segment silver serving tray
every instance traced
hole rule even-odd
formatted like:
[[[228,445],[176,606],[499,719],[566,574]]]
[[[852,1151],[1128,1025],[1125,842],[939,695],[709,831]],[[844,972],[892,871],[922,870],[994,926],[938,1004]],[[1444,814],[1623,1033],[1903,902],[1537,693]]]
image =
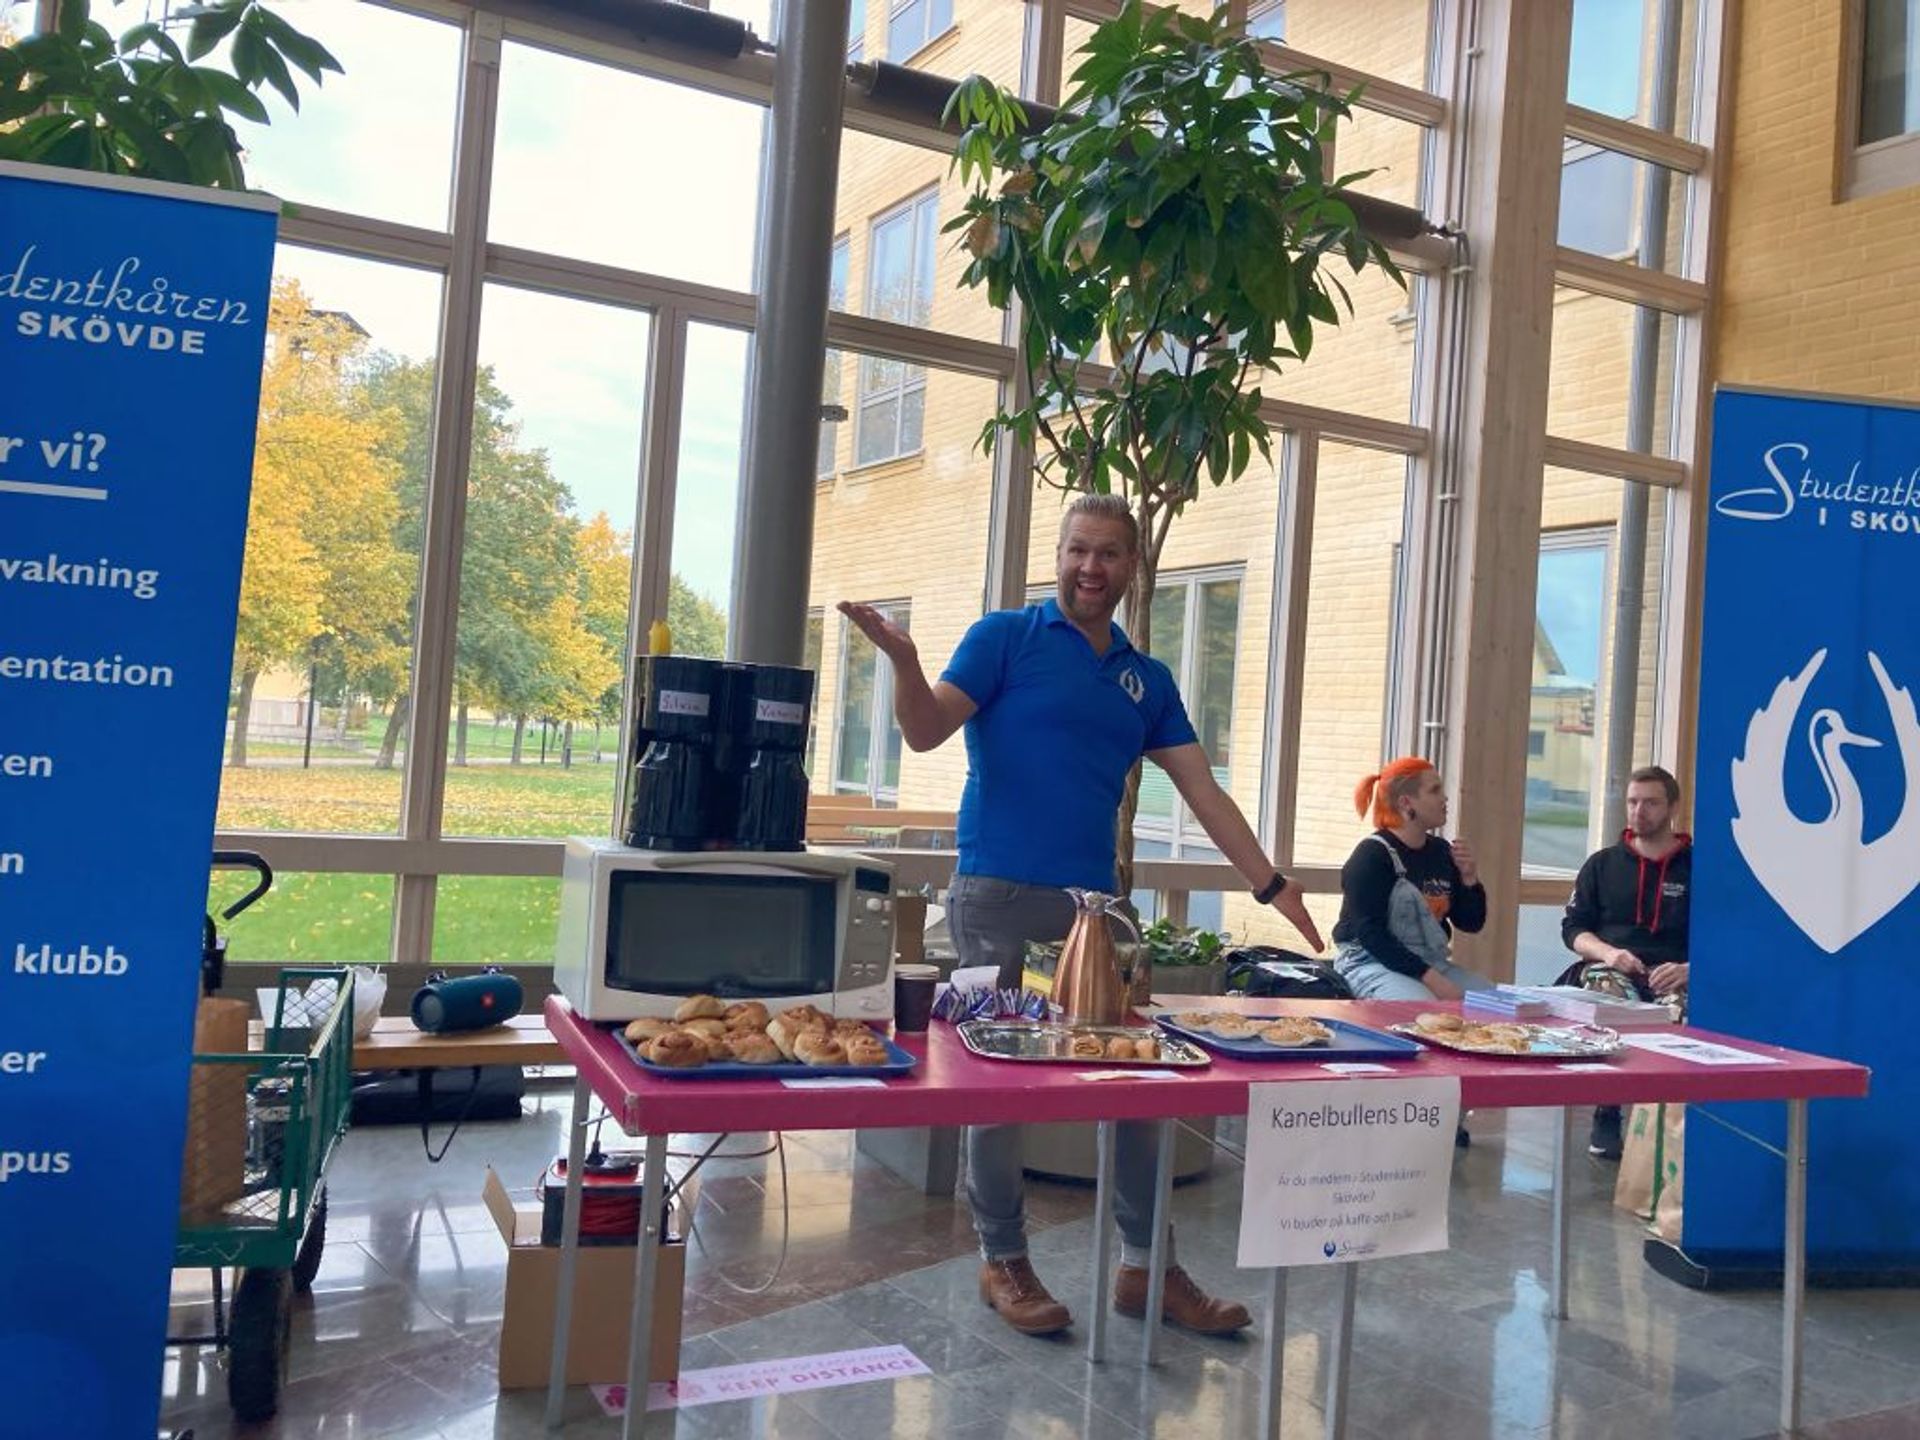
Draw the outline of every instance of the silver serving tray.
[[[1145,1026],[1113,1025],[1071,1025],[1051,1022],[971,1020],[960,1023],[956,1029],[965,1047],[984,1058],[1030,1063],[1112,1067],[1167,1068],[1200,1068],[1211,1064],[1208,1054],[1188,1041]],[[1069,1044],[1075,1035],[1093,1035],[1104,1041],[1114,1036],[1158,1039],[1159,1055],[1154,1059],[1077,1056],[1068,1053]]]
[[[1518,1024],[1530,1032],[1529,1048],[1517,1052],[1484,1049],[1458,1043],[1446,1032],[1425,1032],[1408,1022],[1386,1027],[1395,1033],[1411,1037],[1436,1048],[1481,1058],[1511,1060],[1557,1060],[1603,1058],[1620,1053],[1625,1047],[1619,1032],[1605,1027],[1581,1025],[1549,1026],[1536,1023],[1493,1021],[1480,1023]]]

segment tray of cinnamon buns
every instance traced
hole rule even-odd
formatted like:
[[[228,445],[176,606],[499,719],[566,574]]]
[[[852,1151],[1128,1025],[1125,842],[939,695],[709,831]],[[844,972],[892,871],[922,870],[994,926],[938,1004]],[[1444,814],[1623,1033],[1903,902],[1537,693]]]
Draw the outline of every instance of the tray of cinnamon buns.
[[[1601,1058],[1619,1053],[1624,1046],[1618,1031],[1598,1026],[1567,1024],[1553,1026],[1512,1022],[1476,1022],[1452,1012],[1426,1012],[1411,1021],[1389,1027],[1397,1033],[1413,1037],[1430,1046],[1488,1057],[1545,1060]]]
[[[1202,1067],[1211,1063],[1208,1055],[1186,1041],[1142,1026],[1052,1023],[1027,1021],[964,1020],[955,1029],[967,1049],[986,1058],[1037,1063],[1099,1064],[1107,1066]]]
[[[1244,1060],[1277,1061],[1285,1060],[1388,1061],[1417,1059],[1421,1049],[1416,1043],[1339,1019],[1292,1015],[1262,1015],[1228,1011],[1195,1010],[1155,1014],[1155,1020],[1170,1033],[1185,1037],[1213,1051]]]
[[[886,1039],[863,1020],[835,1017],[808,1003],[772,1011],[760,1001],[727,1002],[710,995],[695,995],[682,1002],[672,1018],[641,1018],[616,1031],[640,1065],[650,1073],[679,1078],[774,1078],[810,1076],[896,1076],[912,1071],[917,1057]]]

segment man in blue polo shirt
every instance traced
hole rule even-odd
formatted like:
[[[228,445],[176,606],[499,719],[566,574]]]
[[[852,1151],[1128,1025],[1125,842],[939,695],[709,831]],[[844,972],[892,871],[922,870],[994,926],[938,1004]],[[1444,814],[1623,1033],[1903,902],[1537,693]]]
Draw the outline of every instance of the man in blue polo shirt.
[[[1244,877],[1261,903],[1271,903],[1319,949],[1321,942],[1298,887],[1278,873],[1239,809],[1218,785],[1166,665],[1133,649],[1113,618],[1138,567],[1138,529],[1124,498],[1082,494],[1067,508],[1059,536],[1056,597],[1041,604],[986,615],[969,630],[937,683],[928,685],[912,638],[869,606],[842,603],[839,608],[890,658],[895,676],[895,712],[905,743],[917,752],[934,748],[964,726],[969,768],[959,814],[958,865],[948,896],[949,929],[963,965],[997,965],[1002,986],[1018,985],[1026,941],[1059,941],[1075,915],[1064,886],[1114,892],[1116,815],[1128,772],[1143,754],[1163,767],[1212,841]],[[968,1194],[982,1248],[981,1298],[1018,1331],[1039,1335],[1064,1329],[1072,1317],[1037,1278],[1027,1258],[1019,1129],[998,1125],[968,1131]],[[1143,1122],[1117,1126],[1115,1217],[1124,1243],[1113,1303],[1122,1314],[1145,1315],[1158,1128]],[[1245,1306],[1208,1297],[1177,1264],[1168,1266],[1163,1318],[1205,1334],[1231,1334],[1251,1321]]]

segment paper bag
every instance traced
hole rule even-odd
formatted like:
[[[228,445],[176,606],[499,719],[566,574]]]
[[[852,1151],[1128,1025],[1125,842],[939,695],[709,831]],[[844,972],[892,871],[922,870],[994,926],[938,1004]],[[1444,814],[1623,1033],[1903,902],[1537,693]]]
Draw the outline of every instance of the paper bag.
[[[247,1066],[242,1064],[195,1064],[190,1071],[188,1117],[181,1180],[181,1214],[188,1223],[205,1222],[244,1191],[247,1136]],[[196,1014],[192,1051],[197,1055],[247,1053],[250,1008],[244,1001],[202,998]]]
[[[1658,1107],[1662,1113],[1657,1145],[1650,1230],[1660,1238],[1675,1246],[1680,1242],[1682,1223],[1685,1106],[1681,1105],[1663,1105]]]
[[[1651,1103],[1632,1106],[1625,1120],[1623,1146],[1613,1201],[1615,1206],[1646,1221],[1652,1217],[1655,1156],[1661,1130],[1660,1107]]]

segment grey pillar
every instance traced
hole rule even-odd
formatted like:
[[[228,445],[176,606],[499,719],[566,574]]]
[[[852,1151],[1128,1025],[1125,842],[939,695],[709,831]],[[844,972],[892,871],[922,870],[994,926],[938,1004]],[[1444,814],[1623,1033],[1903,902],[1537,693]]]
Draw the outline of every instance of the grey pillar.
[[[740,489],[729,624],[729,659],[799,666],[803,656],[813,527],[814,471],[819,424],[846,61],[848,0],[788,0],[779,7],[775,85],[768,130],[767,169],[758,248],[756,331],[749,384],[746,455]]]

